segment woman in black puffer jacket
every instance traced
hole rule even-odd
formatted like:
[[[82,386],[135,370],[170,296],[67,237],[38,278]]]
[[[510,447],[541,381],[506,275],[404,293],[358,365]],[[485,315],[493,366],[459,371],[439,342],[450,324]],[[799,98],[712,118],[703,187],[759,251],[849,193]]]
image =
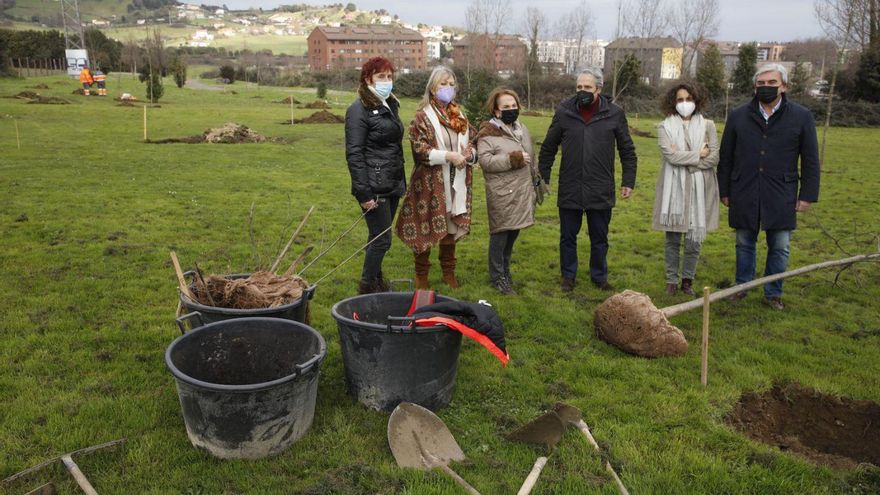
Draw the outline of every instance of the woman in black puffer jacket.
[[[405,194],[406,189],[402,143],[404,128],[398,114],[400,102],[391,94],[394,68],[390,61],[380,56],[367,61],[362,68],[358,91],[359,97],[347,110],[345,124],[346,157],[351,177],[351,190],[365,215],[371,241],[391,226],[401,197]],[[391,246],[392,234],[390,230],[367,247],[358,292],[362,294],[388,291],[388,284],[382,273],[382,260]]]

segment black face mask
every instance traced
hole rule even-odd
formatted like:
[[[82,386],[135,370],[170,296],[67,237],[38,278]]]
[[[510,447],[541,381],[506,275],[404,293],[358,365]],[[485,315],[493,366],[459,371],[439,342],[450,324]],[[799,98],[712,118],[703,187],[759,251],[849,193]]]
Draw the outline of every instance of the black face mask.
[[[504,124],[509,125],[515,122],[518,118],[519,113],[519,109],[505,109],[501,110],[500,109],[501,115],[500,119]]]
[[[577,98],[577,102],[580,107],[585,107],[589,106],[593,103],[594,99],[594,94],[591,92],[580,90],[582,91],[577,91],[576,98]]]
[[[768,104],[772,102],[777,98],[778,94],[779,87],[767,86],[760,86],[756,88],[756,94],[757,98],[761,103]]]

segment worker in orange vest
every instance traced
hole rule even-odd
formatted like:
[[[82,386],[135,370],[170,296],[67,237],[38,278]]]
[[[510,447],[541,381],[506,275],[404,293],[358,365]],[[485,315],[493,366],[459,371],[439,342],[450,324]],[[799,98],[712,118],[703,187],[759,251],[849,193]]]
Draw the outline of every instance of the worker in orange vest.
[[[100,96],[105,96],[107,95],[105,86],[106,76],[98,67],[94,75],[94,80],[97,85],[97,94]]]
[[[83,86],[83,93],[86,97],[90,95],[90,90],[91,86],[94,81],[88,67],[82,67],[80,74],[80,81]]]

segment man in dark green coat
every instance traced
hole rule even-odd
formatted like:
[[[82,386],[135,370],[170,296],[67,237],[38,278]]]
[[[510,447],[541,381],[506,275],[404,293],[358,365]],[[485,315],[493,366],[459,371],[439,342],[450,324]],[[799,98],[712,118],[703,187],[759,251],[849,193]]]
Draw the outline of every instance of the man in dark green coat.
[[[807,211],[811,204],[818,200],[820,173],[817,139],[814,118],[809,110],[787,99],[788,73],[780,64],[768,64],[759,69],[754,78],[756,95],[752,101],[735,109],[729,114],[721,142],[718,178],[721,202],[729,208],[729,225],[736,230],[736,283],[743,283],[754,279],[756,267],[756,245],[759,231],[765,230],[768,248],[764,276],[786,271],[790,250],[791,233],[797,226],[796,212]],[[765,304],[782,311],[782,280],[764,285]],[[747,295],[743,292],[731,297],[737,301]]]
[[[602,290],[613,290],[607,279],[608,230],[615,201],[614,150],[616,144],[622,166],[621,198],[629,198],[635,185],[637,158],[624,111],[601,93],[604,78],[600,69],[587,68],[577,78],[577,95],[561,103],[556,112],[541,147],[539,158],[539,168],[544,181],[549,184],[551,170],[558,148],[563,147],[559,178],[557,203],[560,219],[560,263],[562,275],[561,288],[567,292],[573,290],[578,267],[577,238],[583,218],[586,214],[591,247],[590,252],[590,274],[592,282]]]

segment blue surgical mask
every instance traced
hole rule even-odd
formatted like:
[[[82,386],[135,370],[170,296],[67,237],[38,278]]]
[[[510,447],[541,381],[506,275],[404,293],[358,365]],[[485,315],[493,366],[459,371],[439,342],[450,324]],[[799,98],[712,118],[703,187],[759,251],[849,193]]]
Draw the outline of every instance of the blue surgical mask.
[[[374,89],[379,96],[383,99],[387,99],[390,95],[392,91],[393,87],[393,81],[379,81],[374,84]]]

